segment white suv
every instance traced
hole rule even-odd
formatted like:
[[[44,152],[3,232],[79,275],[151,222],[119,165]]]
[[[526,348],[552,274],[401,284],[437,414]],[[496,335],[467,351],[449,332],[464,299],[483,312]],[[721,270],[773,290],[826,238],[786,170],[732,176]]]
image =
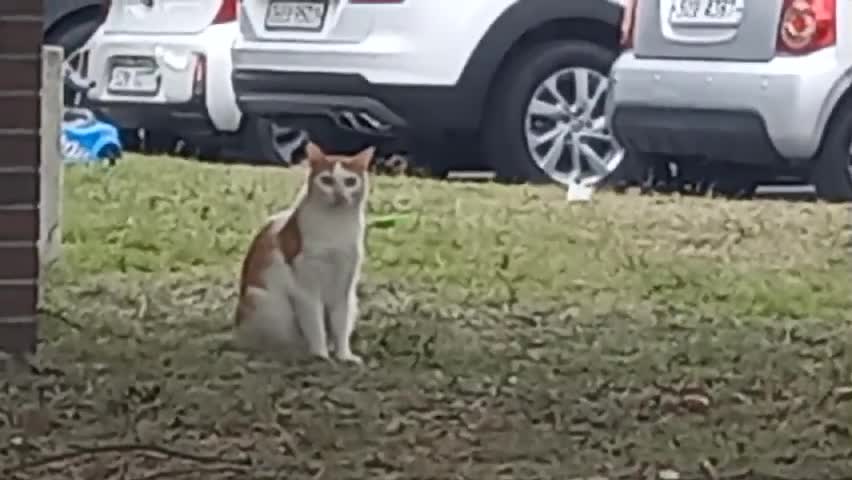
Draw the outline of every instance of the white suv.
[[[367,144],[378,144],[383,150],[407,149],[439,174],[451,168],[492,167],[504,180],[596,180],[613,169],[620,157],[604,122],[604,102],[610,66],[620,52],[619,42],[622,5],[614,0],[242,0],[240,14],[240,34],[233,48],[234,86],[241,109],[272,119],[277,124],[303,128],[315,141],[330,149],[355,150]],[[490,165],[468,164],[481,157]]]
[[[82,77],[92,82],[85,104],[126,130],[144,129],[151,135],[167,135],[182,139],[199,149],[203,157],[224,157],[271,162],[290,160],[286,154],[272,148],[271,138],[276,134],[290,133],[275,131],[269,121],[243,115],[236,102],[231,82],[231,47],[238,33],[237,16],[238,0],[112,0],[102,25],[88,42],[77,66]]]
[[[624,53],[614,65],[608,110],[616,136],[627,151],[628,157],[650,165],[664,181],[694,184],[720,183],[725,193],[748,194],[761,182],[783,176],[814,183],[818,196],[828,200],[852,200],[852,89],[852,26],[852,0],[637,0],[632,49]]]

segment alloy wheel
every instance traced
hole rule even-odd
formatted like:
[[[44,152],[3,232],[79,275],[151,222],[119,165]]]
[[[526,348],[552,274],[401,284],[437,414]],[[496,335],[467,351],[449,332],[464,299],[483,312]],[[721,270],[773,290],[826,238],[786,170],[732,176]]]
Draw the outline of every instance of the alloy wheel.
[[[605,100],[609,82],[605,75],[587,68],[573,67],[560,70],[547,77],[533,92],[526,111],[524,128],[528,152],[541,170],[553,180],[560,184],[579,183],[587,185],[596,184],[613,172],[624,158],[624,151],[616,142],[607,124],[604,112]]]

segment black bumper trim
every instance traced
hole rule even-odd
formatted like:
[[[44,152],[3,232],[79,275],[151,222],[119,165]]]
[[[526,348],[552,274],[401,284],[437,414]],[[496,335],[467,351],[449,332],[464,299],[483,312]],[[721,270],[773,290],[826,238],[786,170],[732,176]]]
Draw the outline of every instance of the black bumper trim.
[[[612,113],[612,129],[619,143],[630,151],[647,154],[657,154],[684,157],[703,157],[711,160],[760,166],[791,166],[793,159],[785,159],[777,150],[770,139],[764,120],[754,111],[703,110],[625,105],[617,105]]]
[[[325,115],[337,122],[337,110],[343,109],[361,111],[365,111],[388,123],[392,128],[403,129],[407,126],[407,122],[381,102],[369,97],[350,95],[298,94],[276,93],[250,93],[239,96],[239,102],[247,107],[246,111],[260,115],[275,116],[283,113],[297,115]]]
[[[337,110],[363,110],[402,133],[423,131],[450,130],[465,128],[470,112],[465,110],[466,102],[460,101],[461,90],[452,86],[419,86],[376,84],[370,83],[362,75],[352,74],[302,72],[282,72],[236,69],[232,76],[238,104],[243,111],[269,117],[290,117],[323,115],[334,119],[338,114]]]
[[[156,104],[137,102],[104,102],[87,100],[84,106],[91,109],[100,117],[113,123],[118,127],[124,129],[136,129],[141,128],[153,130],[163,130],[171,132],[179,136],[192,137],[200,137],[211,136],[219,134],[209,117],[206,107],[202,101],[196,100],[180,104]]]

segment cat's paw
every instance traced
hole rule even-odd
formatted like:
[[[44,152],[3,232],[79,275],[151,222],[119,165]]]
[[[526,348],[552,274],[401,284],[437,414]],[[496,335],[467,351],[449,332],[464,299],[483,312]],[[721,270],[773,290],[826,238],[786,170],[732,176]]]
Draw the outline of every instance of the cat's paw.
[[[326,362],[330,362],[332,360],[328,351],[317,351],[315,352],[310,352],[310,356],[316,359],[322,360]]]
[[[335,356],[340,361],[353,364],[360,366],[364,363],[361,357],[351,352],[341,354]]]

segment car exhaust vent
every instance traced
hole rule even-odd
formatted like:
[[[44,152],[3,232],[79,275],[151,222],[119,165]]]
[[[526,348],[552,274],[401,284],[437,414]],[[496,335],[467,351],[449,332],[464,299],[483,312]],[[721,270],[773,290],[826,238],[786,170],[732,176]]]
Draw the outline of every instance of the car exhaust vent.
[[[361,112],[358,116],[363,122],[369,125],[373,128],[378,131],[385,132],[391,129],[390,125],[382,122],[367,112]]]
[[[358,131],[360,130],[354,113],[350,111],[343,111],[339,113],[338,120],[341,126],[347,129]]]
[[[391,129],[391,125],[382,121],[366,111],[341,110],[334,113],[332,116],[335,122],[342,128],[364,134],[375,135],[388,135]]]

